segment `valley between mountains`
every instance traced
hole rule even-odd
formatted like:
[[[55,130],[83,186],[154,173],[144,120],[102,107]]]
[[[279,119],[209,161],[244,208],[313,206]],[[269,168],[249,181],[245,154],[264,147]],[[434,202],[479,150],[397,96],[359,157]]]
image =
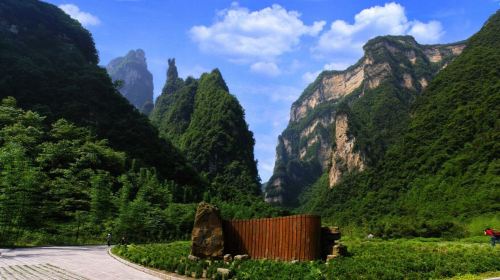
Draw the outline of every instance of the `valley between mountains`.
[[[247,219],[309,214],[320,215],[322,226],[339,226],[354,254],[329,263],[292,263],[254,260],[242,265],[238,279],[260,279],[269,272],[273,279],[281,279],[276,271],[283,270],[298,279],[345,279],[357,276],[364,279],[403,279],[409,270],[415,279],[441,278],[500,270],[493,260],[498,257],[498,250],[490,252],[482,235],[484,227],[500,227],[500,12],[496,11],[473,36],[445,44],[422,44],[410,35],[375,36],[364,44],[362,57],[346,70],[323,70],[291,105],[288,124],[278,137],[272,176],[264,183],[259,176],[255,154],[256,140],[246,118],[245,109],[224,78],[230,75],[217,68],[183,78],[179,74],[179,61],[172,57],[165,65],[166,82],[155,99],[151,63],[145,50],[137,48],[111,60],[106,66],[99,64],[99,54],[92,33],[79,22],[53,4],[35,0],[0,0],[0,244],[5,247],[52,245],[85,245],[102,243],[106,234],[138,244],[157,244],[115,248],[114,253],[146,266],[165,269],[181,262],[188,273],[186,254],[195,216],[196,205],[202,201],[217,205],[223,219]],[[385,266],[375,258],[397,259],[384,271],[373,268]],[[451,256],[469,264],[466,269],[453,267]],[[466,250],[477,262],[459,255]],[[364,270],[358,265],[364,261],[372,265]],[[198,272],[205,263],[191,263]],[[413,267],[420,260],[430,266]],[[364,240],[368,233],[377,241]]]

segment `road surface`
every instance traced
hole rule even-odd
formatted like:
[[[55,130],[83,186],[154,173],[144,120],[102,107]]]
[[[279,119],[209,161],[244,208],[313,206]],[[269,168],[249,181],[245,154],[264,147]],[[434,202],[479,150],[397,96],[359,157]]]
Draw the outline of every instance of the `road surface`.
[[[15,280],[36,279],[59,280],[59,279],[70,280],[97,279],[95,280],[122,279],[135,279],[140,280],[159,279],[122,263],[108,255],[106,246],[77,246],[73,247],[44,247],[13,249],[0,249],[1,254],[0,259],[0,279],[11,279]]]

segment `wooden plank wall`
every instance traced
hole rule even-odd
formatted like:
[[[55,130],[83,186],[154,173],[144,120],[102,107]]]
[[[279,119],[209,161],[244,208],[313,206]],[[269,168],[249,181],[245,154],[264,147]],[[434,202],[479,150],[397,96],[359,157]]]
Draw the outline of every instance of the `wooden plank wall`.
[[[301,260],[299,261],[312,260],[320,258],[320,245],[321,223],[319,216],[311,215],[297,215],[285,217],[244,220],[232,220],[223,222],[225,253],[234,255],[241,254],[248,254],[251,258],[258,259]]]

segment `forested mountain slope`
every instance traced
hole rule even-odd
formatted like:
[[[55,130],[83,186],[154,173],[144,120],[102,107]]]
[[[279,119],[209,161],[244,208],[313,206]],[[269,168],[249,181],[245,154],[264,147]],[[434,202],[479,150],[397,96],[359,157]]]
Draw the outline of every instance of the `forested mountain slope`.
[[[229,92],[217,69],[196,81],[199,100],[192,105],[200,112],[192,114],[193,121],[187,129],[190,139],[187,143],[206,157],[196,161],[193,155],[188,155],[196,167],[205,172],[202,177],[187,161],[183,153],[167,139],[160,138],[156,128],[117,91],[105,69],[99,67],[97,53],[91,36],[81,25],[55,6],[40,1],[30,0],[23,1],[5,0],[0,2],[0,126],[0,245],[26,245],[92,243],[102,241],[103,234],[110,232],[117,236],[125,236],[134,242],[159,241],[186,238],[192,228],[196,202],[205,199],[219,205],[225,218],[245,218],[277,215],[279,211],[261,200],[257,189],[258,177],[253,156],[253,138],[244,121],[242,108]],[[245,150],[225,150],[224,143],[241,145]],[[210,131],[217,127],[213,138],[204,138],[198,131]],[[215,114],[207,114],[205,103],[215,110]]]
[[[243,109],[236,98],[231,94],[219,70],[215,69],[210,73],[205,73],[198,79],[189,77],[184,81],[178,77],[174,59],[169,61],[169,68],[167,72],[167,81],[162,93],[158,98],[154,109],[151,115],[152,122],[157,126],[164,137],[170,140],[185,153],[187,158],[198,171],[205,175],[211,183],[213,195],[225,197],[226,200],[230,200],[241,193],[256,195],[260,195],[259,180],[253,152],[255,142],[252,133],[245,122]]]
[[[111,147],[127,153],[129,159],[137,159],[137,165],[156,167],[161,177],[174,180],[183,185],[204,185],[197,174],[186,162],[183,155],[168,141],[160,138],[156,129],[149,123],[148,119],[132,106],[115,88],[105,70],[97,65],[98,58],[92,37],[78,22],[53,5],[34,0],[19,1],[15,0],[5,0],[0,2],[0,92],[0,97],[14,96],[21,108],[34,110],[48,117],[46,121],[53,121],[59,118],[64,118],[81,126],[90,127],[98,137],[108,139]],[[203,191],[189,191],[195,195]]]
[[[420,45],[411,36],[385,36],[374,38],[364,45],[364,56],[354,65],[343,71],[323,71],[316,80],[306,88],[298,100],[293,103],[288,126],[278,138],[277,155],[274,172],[266,187],[266,201],[289,206],[297,206],[299,196],[306,187],[314,182],[326,171],[329,175],[329,186],[333,187],[340,182],[345,174],[354,171],[361,171],[376,164],[383,156],[386,150],[401,133],[407,122],[411,105],[437,73],[459,54],[466,45],[462,42],[446,45]]]
[[[480,31],[469,39],[463,53],[437,75],[411,108],[409,122],[402,135],[389,149],[381,162],[363,172],[350,174],[333,188],[329,190],[327,175],[321,178],[304,198],[306,203],[303,210],[317,213],[343,224],[353,223],[363,224],[382,234],[419,235],[435,235],[455,226],[452,222],[467,223],[475,218],[492,217],[500,211],[500,163],[499,159],[500,147],[500,11],[488,20]]]

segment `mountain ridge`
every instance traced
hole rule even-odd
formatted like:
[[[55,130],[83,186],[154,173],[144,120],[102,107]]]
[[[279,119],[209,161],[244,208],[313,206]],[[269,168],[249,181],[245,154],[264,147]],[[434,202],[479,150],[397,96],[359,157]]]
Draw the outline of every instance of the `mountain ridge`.
[[[105,69],[98,66],[98,56],[91,34],[75,20],[54,5],[34,0],[21,1],[5,0],[0,4],[0,43],[2,50],[0,54],[0,61],[7,66],[0,69],[0,74],[3,78],[0,82],[0,98],[11,96],[15,97],[19,106],[24,109],[34,110],[47,117],[48,122],[63,118],[80,126],[91,128],[99,139],[108,139],[111,148],[128,153],[130,160],[135,159],[138,166],[156,167],[162,178],[174,180],[182,185],[203,185],[203,182],[185,160],[183,156],[170,142],[159,138],[157,130],[149,122],[147,118],[133,107],[115,88]]]
[[[344,171],[362,170],[368,165],[373,165],[400,131],[408,115],[409,106],[428,84],[432,77],[462,51],[465,46],[463,42],[439,45],[420,45],[410,36],[382,36],[369,40],[364,47],[365,54],[357,63],[342,71],[324,71],[311,83],[291,106],[289,125],[278,139],[277,156],[275,168],[266,190],[266,201],[281,204],[297,205],[298,196],[305,186],[312,184],[325,171],[330,169],[331,186],[339,182]],[[335,141],[335,125],[337,121],[345,131],[336,136],[345,140]],[[377,119],[383,116],[382,110],[392,119],[387,127]],[[377,129],[386,133],[375,139],[371,139]],[[343,152],[335,149],[335,145],[342,145]],[[368,117],[362,115],[361,111],[368,112]],[[394,109],[390,113],[384,107]],[[382,94],[373,94],[378,91]]]
[[[255,141],[244,118],[244,111],[236,97],[231,94],[219,70],[215,69],[208,73],[203,73],[199,79],[189,77],[185,80],[179,78],[174,59],[168,59],[169,67],[167,71],[167,79],[161,95],[157,98],[155,107],[150,117],[153,124],[158,127],[162,136],[171,141],[182,151],[186,154],[187,158],[198,171],[205,175],[215,188],[212,193],[225,193],[235,192],[230,195],[237,198],[239,192],[260,195],[260,181],[253,152]],[[229,189],[224,189],[224,184]]]
[[[328,178],[325,173],[303,197],[302,211],[320,214],[327,219],[341,224],[362,225],[375,234],[389,237],[412,236],[436,236],[465,234],[475,222],[484,225],[494,223],[500,207],[500,196],[497,191],[500,185],[499,153],[500,87],[499,73],[500,69],[500,11],[496,12],[475,35],[469,39],[463,53],[455,59],[430,82],[427,89],[412,105],[410,112],[411,116],[400,136],[387,150],[385,156],[375,165],[362,172],[350,173],[332,189],[328,189]]]

